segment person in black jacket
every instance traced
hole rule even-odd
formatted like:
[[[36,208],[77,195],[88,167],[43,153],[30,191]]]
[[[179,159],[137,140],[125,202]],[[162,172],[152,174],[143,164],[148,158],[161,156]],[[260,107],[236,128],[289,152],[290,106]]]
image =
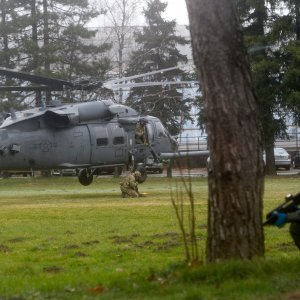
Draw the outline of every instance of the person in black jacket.
[[[293,211],[285,212],[281,212],[277,211],[273,212],[271,216],[275,217],[275,221],[273,224],[280,228],[281,227],[283,227],[286,223],[290,223],[290,233],[296,245],[299,249],[300,251],[300,209],[298,205],[295,205]]]

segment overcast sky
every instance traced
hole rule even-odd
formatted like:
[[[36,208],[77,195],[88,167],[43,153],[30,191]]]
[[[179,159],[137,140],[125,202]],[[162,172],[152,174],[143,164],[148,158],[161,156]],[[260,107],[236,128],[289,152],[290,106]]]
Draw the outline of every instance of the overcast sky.
[[[162,2],[167,2],[168,4],[165,15],[166,19],[170,20],[175,19],[179,25],[188,25],[189,21],[188,22],[188,17],[185,0],[162,0]]]
[[[167,2],[168,4],[164,15],[162,16],[168,20],[176,20],[177,24],[182,25],[187,25],[189,24],[188,17],[185,0],[160,0],[163,2]],[[107,18],[101,16],[93,21],[88,25],[97,27],[100,26],[108,26],[110,25]],[[133,25],[143,25],[144,23],[144,19],[141,11],[140,16],[141,17],[138,17]],[[145,3],[144,7],[146,4],[146,0],[143,0]]]

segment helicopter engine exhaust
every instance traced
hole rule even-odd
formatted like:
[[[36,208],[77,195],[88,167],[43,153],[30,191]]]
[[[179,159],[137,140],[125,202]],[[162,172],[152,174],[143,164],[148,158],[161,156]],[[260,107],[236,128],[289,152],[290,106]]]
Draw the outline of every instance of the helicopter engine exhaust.
[[[43,117],[45,121],[49,127],[59,128],[63,128],[94,120],[102,120],[100,119],[109,120],[115,116],[128,118],[128,116],[136,116],[137,112],[131,108],[119,104],[115,104],[111,101],[107,100],[102,102],[98,101],[93,102],[76,104],[71,106],[67,108],[65,106],[59,109],[52,110],[48,110],[44,113]]]
[[[103,102],[95,102],[85,103],[82,105],[78,104],[78,110],[79,122],[86,121],[103,118],[107,118],[111,115],[108,109],[109,105],[113,104],[109,101],[105,101],[108,102],[107,104]]]

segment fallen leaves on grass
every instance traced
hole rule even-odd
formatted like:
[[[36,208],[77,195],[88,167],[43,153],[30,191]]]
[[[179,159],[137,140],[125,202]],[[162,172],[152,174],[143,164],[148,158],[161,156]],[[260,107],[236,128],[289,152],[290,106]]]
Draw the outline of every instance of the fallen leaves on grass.
[[[300,298],[300,289],[299,291],[295,291],[287,294],[283,297],[283,300],[299,300]]]
[[[88,289],[88,291],[96,294],[100,294],[104,292],[105,291],[105,287],[102,285],[98,285],[94,287]]]

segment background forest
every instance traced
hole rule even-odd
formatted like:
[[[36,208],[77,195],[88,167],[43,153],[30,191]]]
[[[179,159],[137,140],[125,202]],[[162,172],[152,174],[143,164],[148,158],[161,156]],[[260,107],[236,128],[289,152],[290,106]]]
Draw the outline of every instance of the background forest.
[[[162,15],[168,5],[161,0],[141,1],[136,0],[96,1],[93,5],[86,0],[69,1],[65,0],[16,0],[12,1],[1,0],[0,5],[0,66],[69,80],[88,79],[105,80],[110,77],[113,63],[106,53],[112,45],[104,42],[100,45],[91,44],[91,39],[97,32],[87,27],[90,21],[102,15],[110,16],[117,35],[119,72],[115,76],[133,75],[175,66],[186,62],[187,58],[179,52],[178,46],[190,43],[176,34],[176,21],[165,21]],[[255,91],[260,103],[261,114],[264,130],[264,142],[267,153],[267,159],[273,160],[273,150],[275,138],[285,134],[286,127],[285,122],[288,113],[297,125],[300,107],[300,53],[299,49],[300,27],[299,1],[295,0],[275,1],[237,0],[238,10],[250,59]],[[193,99],[186,99],[178,87],[166,85],[133,89],[121,96],[127,98],[126,102],[144,114],[151,110],[151,114],[159,117],[173,134],[178,134],[182,128],[182,124],[189,119],[191,105],[195,104]],[[51,98],[50,93],[43,94],[39,93],[31,94],[21,92],[7,93],[1,92],[0,110],[6,112],[12,107],[17,109],[29,105],[41,105],[42,98],[48,104]],[[131,60],[125,62],[123,57],[124,41],[127,33],[125,29],[134,25],[134,13],[142,10],[145,20],[145,26],[134,35],[137,49],[133,51]],[[168,73],[152,75],[137,81],[163,81],[191,79],[190,75],[179,69]],[[202,98],[195,101],[200,108],[200,124],[203,125],[205,120],[205,111]],[[1,77],[2,85],[27,85],[10,78]],[[63,100],[74,101],[83,100],[82,95],[70,97],[63,94]],[[275,172],[273,164],[267,164],[270,168],[269,173]]]

